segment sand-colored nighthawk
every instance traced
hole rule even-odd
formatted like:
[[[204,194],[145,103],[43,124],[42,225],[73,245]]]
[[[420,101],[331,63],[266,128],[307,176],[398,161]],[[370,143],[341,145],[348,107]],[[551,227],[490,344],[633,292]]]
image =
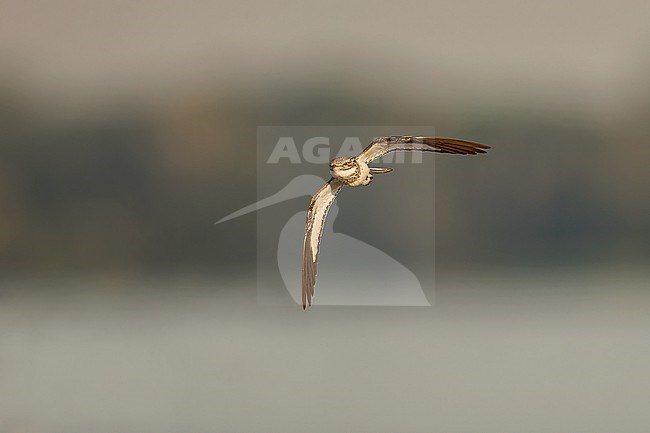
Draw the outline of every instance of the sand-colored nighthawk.
[[[390,136],[377,138],[356,157],[338,157],[331,161],[330,166],[332,177],[325,185],[312,196],[308,209],[305,231],[302,265],[302,299],[303,309],[311,305],[315,287],[319,249],[320,243],[327,214],[332,203],[343,186],[364,186],[370,184],[374,174],[390,173],[393,169],[369,167],[368,164],[390,152],[397,151],[419,151],[466,155],[474,155],[486,153],[490,146],[479,143],[449,138],[410,136]]]

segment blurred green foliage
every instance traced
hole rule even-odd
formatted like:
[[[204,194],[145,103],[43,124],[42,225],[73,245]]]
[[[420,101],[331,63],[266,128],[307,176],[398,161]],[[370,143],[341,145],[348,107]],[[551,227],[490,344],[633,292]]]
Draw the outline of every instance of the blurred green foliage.
[[[254,215],[225,227],[211,225],[215,220],[255,200],[255,143],[257,126],[272,124],[301,125],[434,124],[437,134],[472,139],[493,145],[490,155],[480,159],[440,158],[436,165],[436,230],[437,260],[459,265],[504,263],[541,264],[596,262],[603,260],[640,261],[650,257],[650,208],[647,190],[650,178],[647,168],[649,103],[634,110],[642,114],[605,126],[587,116],[556,107],[536,106],[535,101],[480,101],[472,108],[385,100],[373,94],[359,93],[344,85],[291,89],[283,86],[240,99],[236,90],[152,105],[119,103],[86,115],[59,117],[33,102],[22,101],[11,82],[1,87],[0,200],[0,266],[4,272],[193,269],[216,270],[255,262]]]

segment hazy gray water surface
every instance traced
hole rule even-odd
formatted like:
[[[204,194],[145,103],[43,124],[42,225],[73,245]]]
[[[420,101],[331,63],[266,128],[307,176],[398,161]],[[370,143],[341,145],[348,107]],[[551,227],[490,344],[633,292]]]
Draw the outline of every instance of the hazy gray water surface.
[[[647,274],[626,272],[576,273],[548,276],[542,274],[500,275],[496,273],[453,276],[439,280],[433,307],[316,307],[304,313],[299,307],[262,307],[255,305],[255,290],[242,282],[207,279],[143,280],[3,281],[0,306],[0,432],[336,432],[591,432],[642,432],[650,426],[650,297]]]

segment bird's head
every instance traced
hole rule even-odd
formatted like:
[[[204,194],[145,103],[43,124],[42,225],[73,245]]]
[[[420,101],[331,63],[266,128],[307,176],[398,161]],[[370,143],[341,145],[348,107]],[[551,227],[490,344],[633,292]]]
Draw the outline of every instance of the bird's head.
[[[342,169],[354,167],[357,163],[355,158],[351,157],[337,157],[330,162],[330,168],[344,168]]]
[[[346,183],[359,176],[359,164],[355,158],[349,157],[338,157],[330,162],[330,169],[332,176]]]

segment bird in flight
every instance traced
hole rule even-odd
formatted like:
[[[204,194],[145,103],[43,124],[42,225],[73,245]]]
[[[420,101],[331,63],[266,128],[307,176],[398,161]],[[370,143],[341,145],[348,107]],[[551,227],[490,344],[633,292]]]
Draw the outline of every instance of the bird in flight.
[[[303,309],[312,304],[316,279],[319,249],[324,226],[328,211],[339,192],[345,186],[355,187],[368,185],[372,182],[374,174],[382,174],[392,172],[391,168],[368,167],[371,162],[393,151],[416,151],[466,155],[484,154],[490,146],[474,142],[450,138],[411,136],[390,136],[376,138],[357,157],[338,157],[330,162],[331,179],[313,195],[309,203],[305,229],[302,263],[302,299]]]

